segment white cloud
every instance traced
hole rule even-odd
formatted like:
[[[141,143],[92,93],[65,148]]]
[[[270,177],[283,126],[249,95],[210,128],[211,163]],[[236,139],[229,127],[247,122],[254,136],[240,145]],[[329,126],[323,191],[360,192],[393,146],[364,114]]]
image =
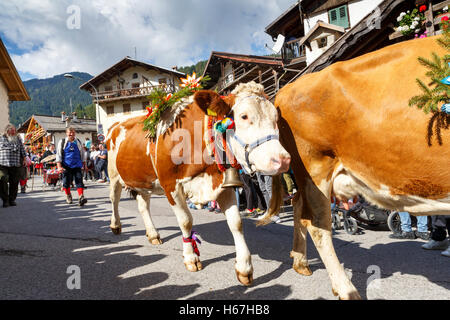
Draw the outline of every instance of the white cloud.
[[[271,44],[271,38],[264,32],[264,28],[289,7],[296,0],[216,0],[122,0],[118,1],[96,0],[65,0],[59,1],[39,0],[0,1],[0,33],[26,53],[12,54],[15,65],[21,72],[33,74],[40,78],[71,71],[79,71],[88,72],[94,75],[99,73],[128,55],[134,57],[134,47],[137,47],[137,59],[165,67],[190,65],[209,57],[211,50],[250,54],[270,54],[264,47],[265,43]],[[79,6],[81,15],[80,29],[68,29],[67,22],[70,16],[67,12],[67,8],[72,5]],[[251,48],[261,48],[257,52]]]

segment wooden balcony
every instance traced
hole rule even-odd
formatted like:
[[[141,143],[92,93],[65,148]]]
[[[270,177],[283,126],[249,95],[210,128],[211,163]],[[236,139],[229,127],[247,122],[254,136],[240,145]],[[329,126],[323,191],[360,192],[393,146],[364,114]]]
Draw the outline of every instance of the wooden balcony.
[[[450,6],[450,0],[446,0],[436,4],[432,5],[431,6],[431,2],[425,1],[424,2],[429,8],[425,13],[425,19],[426,17],[425,23],[427,34],[427,36],[431,36],[441,34],[442,32],[439,27],[441,20],[444,16],[450,17],[450,12],[444,13],[437,15],[446,6]],[[414,38],[414,35],[407,36],[403,35],[401,31],[396,31],[389,35],[390,40],[398,39],[401,41],[410,39]]]
[[[99,102],[108,102],[129,99],[140,98],[148,96],[153,91],[157,89],[163,90],[168,93],[174,93],[176,90],[175,86],[170,84],[163,84],[161,85],[153,86],[149,86],[134,88],[99,92],[97,97]],[[96,97],[95,94],[90,94],[95,102]]]
[[[285,43],[282,49],[282,55],[283,61],[286,65],[299,63],[300,62],[306,62],[306,50],[305,45],[301,44],[301,42],[303,38],[298,38],[293,40],[292,40]]]

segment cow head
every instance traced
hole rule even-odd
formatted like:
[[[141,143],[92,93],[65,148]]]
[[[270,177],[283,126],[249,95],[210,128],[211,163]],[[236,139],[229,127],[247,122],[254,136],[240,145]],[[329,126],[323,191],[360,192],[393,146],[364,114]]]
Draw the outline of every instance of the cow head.
[[[223,115],[232,115],[235,123],[235,132],[228,136],[228,142],[237,160],[248,174],[258,171],[266,175],[272,175],[287,171],[290,163],[290,155],[281,145],[278,138],[279,131],[277,126],[278,114],[276,109],[264,93],[263,86],[254,82],[244,84],[238,85],[233,91],[231,96],[221,99],[219,95],[211,91],[201,91],[196,93],[194,99],[199,106],[207,106],[206,108]]]

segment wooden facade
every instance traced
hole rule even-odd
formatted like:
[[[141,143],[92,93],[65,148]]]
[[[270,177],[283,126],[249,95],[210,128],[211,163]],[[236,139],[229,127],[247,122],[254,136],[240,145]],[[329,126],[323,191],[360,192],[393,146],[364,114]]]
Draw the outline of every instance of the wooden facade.
[[[30,148],[33,153],[39,153],[44,151],[51,143],[56,145],[59,140],[66,137],[65,129],[69,126],[73,127],[76,131],[77,137],[82,141],[88,138],[95,143],[97,142],[97,136],[96,123],[94,119],[73,119],[72,117],[63,121],[62,117],[41,115],[33,115],[22,124],[22,125],[18,127],[18,133],[24,134],[24,145]]]
[[[203,75],[209,75],[211,80],[205,88],[215,90],[222,95],[227,95],[240,83],[244,83],[254,81],[263,85],[265,89],[265,93],[272,99],[278,90],[293,77],[293,72],[285,70],[284,66],[280,57],[272,56],[260,56],[236,54],[221,52],[212,52],[204,71]]]

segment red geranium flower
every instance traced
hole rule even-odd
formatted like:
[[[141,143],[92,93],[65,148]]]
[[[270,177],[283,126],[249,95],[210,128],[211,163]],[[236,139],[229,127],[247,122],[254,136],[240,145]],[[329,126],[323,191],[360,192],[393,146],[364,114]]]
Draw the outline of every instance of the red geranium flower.
[[[422,5],[421,7],[420,5],[419,11],[422,12],[426,11],[427,9],[426,5]]]
[[[449,17],[447,16],[445,16],[441,18],[441,22],[445,21],[449,21]]]

